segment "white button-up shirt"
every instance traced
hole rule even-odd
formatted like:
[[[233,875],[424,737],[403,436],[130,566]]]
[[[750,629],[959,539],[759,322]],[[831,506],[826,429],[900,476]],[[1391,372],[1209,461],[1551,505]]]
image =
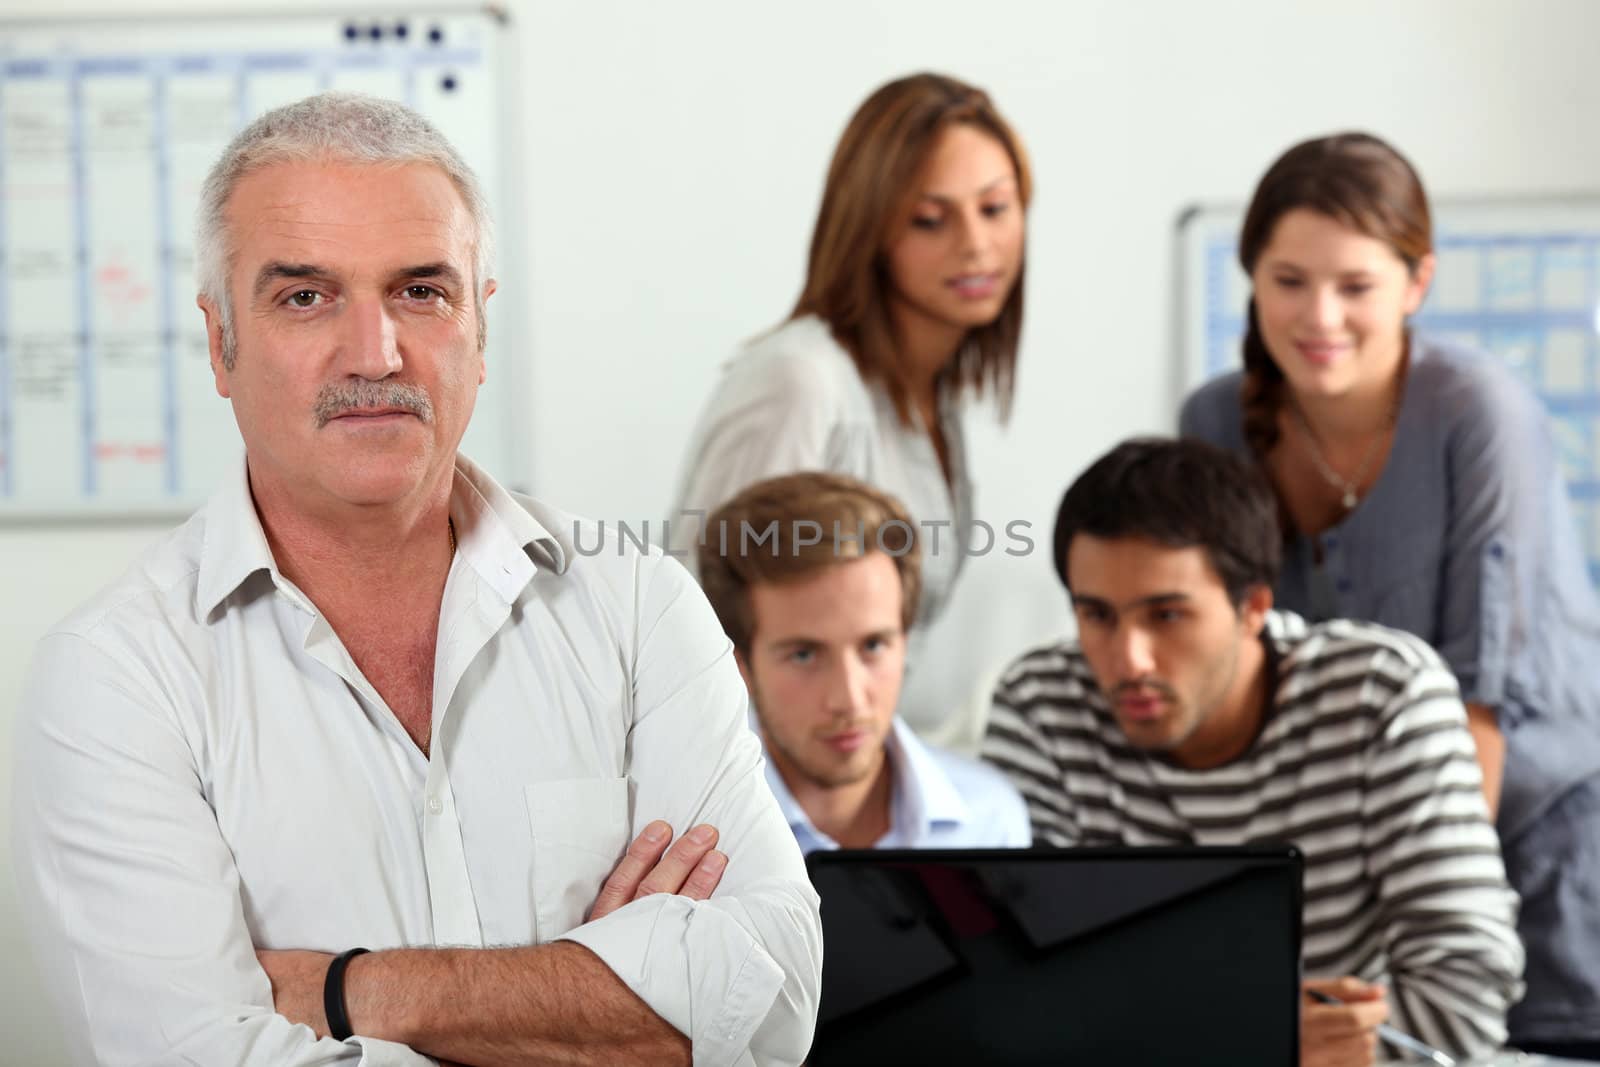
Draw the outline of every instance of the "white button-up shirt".
[[[760,744],[745,724],[745,690],[715,616],[684,569],[654,551],[643,553],[557,511],[512,495],[461,459],[449,504],[459,543],[442,599],[434,675],[431,756],[425,757],[354,663],[323,615],[275,566],[249,494],[243,463],[218,495],[104,593],[48,633],[37,650],[16,725],[14,844],[20,893],[41,965],[77,1059],[108,1063],[431,1064],[405,1046],[358,1037],[339,1044],[275,1014],[269,982],[253,950],[527,945],[565,938],[589,947],[654,1011],[692,1039],[696,1065],[799,1062],[813,1029],[822,958],[817,902],[788,826],[764,781]],[[681,833],[702,820],[718,827],[730,864],[710,901],[655,894],[588,924],[584,915],[633,836],[658,817]]]

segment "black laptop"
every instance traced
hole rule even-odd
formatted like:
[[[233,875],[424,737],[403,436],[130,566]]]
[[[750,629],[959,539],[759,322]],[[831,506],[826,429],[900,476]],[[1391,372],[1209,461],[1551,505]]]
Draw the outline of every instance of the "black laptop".
[[[1075,1064],[1126,1067],[1293,1067],[1298,1061],[1302,856],[1291,845],[1236,847],[818,851],[806,861],[823,906],[824,962],[819,1024],[809,1061],[815,1067],[846,1064]]]

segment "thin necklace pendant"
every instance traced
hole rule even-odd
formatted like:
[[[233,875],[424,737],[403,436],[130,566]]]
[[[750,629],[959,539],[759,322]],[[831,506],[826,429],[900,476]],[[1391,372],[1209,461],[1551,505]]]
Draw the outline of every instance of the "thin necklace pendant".
[[[1307,443],[1309,455],[1318,472],[1330,487],[1341,492],[1341,502],[1346,512],[1353,511],[1360,502],[1359,489],[1381,450],[1386,436],[1397,427],[1403,395],[1403,384],[1398,386],[1389,406],[1384,423],[1371,442],[1362,457],[1353,479],[1347,480],[1333,468],[1324,455],[1321,441],[1299,403],[1291,397],[1288,405]],[[1409,357],[1409,334],[1402,353],[1402,376]]]
[[[1399,407],[1392,407],[1389,413],[1388,424],[1374,439],[1362,459],[1353,481],[1347,480],[1331,466],[1322,452],[1321,444],[1299,404],[1291,402],[1290,407],[1298,425],[1308,444],[1308,453],[1319,474],[1330,487],[1340,492],[1340,500],[1346,512],[1353,511],[1360,502],[1359,488],[1380,449],[1385,434],[1394,426]]]

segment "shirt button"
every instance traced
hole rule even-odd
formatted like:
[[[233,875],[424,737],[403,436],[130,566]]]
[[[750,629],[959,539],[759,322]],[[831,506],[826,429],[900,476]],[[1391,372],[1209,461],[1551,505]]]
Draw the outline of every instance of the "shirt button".
[[[1336,584],[1337,590],[1341,593],[1349,593],[1352,588],[1352,584],[1350,580],[1346,578],[1339,578]]]
[[[428,809],[432,814],[437,815],[441,813],[442,809],[442,802],[435,796],[428,798],[427,805]]]

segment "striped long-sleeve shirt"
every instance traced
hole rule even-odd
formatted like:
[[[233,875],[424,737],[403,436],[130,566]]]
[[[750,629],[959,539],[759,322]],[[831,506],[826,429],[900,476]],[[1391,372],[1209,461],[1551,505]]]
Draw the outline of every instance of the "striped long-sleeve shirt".
[[[1522,948],[1515,932],[1516,897],[1507,885],[1499,845],[1482,796],[1480,772],[1455,681],[1431,648],[1409,635],[1369,624],[1339,620],[1310,627],[1288,613],[1272,613],[1264,636],[1274,698],[1258,738],[1244,754],[1223,767],[1192,771],[1128,744],[1075,641],[1028,652],[1002,676],[996,692],[983,755],[1010,775],[1028,802],[1036,841],[1051,844],[1222,844],[1293,842],[1305,853],[1304,968],[1309,977],[1350,975],[1389,986],[1393,1023],[1440,1047],[1468,1055],[1498,1047],[1505,1039],[1505,1012],[1521,993]]]

